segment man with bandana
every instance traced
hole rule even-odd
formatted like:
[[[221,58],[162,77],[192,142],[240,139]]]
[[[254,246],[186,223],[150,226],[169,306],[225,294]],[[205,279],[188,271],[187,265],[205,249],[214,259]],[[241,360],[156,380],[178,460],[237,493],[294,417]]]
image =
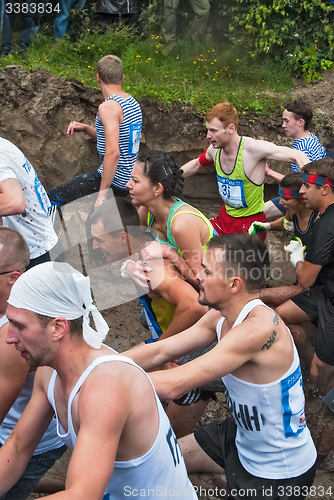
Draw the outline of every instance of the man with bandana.
[[[320,216],[314,223],[311,236],[311,241],[304,256],[301,250],[295,252],[296,268],[296,276],[304,291],[294,297],[277,308],[277,312],[285,322],[291,325],[291,331],[304,339],[304,346],[308,346],[308,359],[311,363],[310,378],[317,387],[321,395],[327,394],[324,399],[328,407],[333,411],[334,396],[333,392],[334,382],[334,163],[332,159],[326,158],[308,164],[303,167],[303,184],[300,191],[306,201],[306,206],[319,211]],[[318,329],[315,348],[314,350],[300,322],[315,321]],[[323,432],[323,438],[318,444],[318,453],[324,457],[329,452],[327,434]]]
[[[17,280],[12,289],[8,302],[7,316],[10,323],[6,339],[7,343],[13,343],[30,366],[43,366],[37,373],[32,397],[22,417],[0,452],[0,496],[7,491],[22,473],[44,431],[55,414],[57,419],[58,436],[73,449],[66,480],[66,493],[71,499],[90,500],[117,500],[126,496],[152,491],[163,498],[169,498],[173,492],[178,491],[181,498],[197,498],[187,475],[183,459],[177,441],[148,376],[130,359],[120,355],[101,343],[109,331],[107,324],[92,302],[89,279],[67,264],[48,262],[29,270]],[[97,331],[90,326],[90,314],[94,321]],[[54,498],[65,498],[64,492],[55,494]]]

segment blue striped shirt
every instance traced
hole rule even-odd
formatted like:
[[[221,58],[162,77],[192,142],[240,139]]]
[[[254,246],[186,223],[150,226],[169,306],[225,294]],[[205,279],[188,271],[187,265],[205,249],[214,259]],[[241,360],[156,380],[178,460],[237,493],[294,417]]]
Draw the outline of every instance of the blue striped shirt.
[[[309,132],[309,137],[301,139],[295,139],[293,145],[293,149],[301,151],[305,153],[311,162],[321,159],[326,157],[326,151],[324,147],[320,144],[319,140],[315,134]],[[300,170],[296,163],[291,163],[291,168],[292,172],[299,172]]]
[[[112,185],[122,189],[126,189],[125,185],[130,178],[134,163],[135,163],[139,149],[142,125],[142,112],[139,104],[131,95],[127,98],[123,98],[117,95],[111,95],[105,101],[112,99],[119,103],[122,108],[124,118],[119,127],[119,141],[120,157]],[[97,171],[102,175],[103,171],[103,163],[105,153],[105,134],[103,125],[97,114],[95,126],[97,133],[97,149],[101,159],[102,163]]]

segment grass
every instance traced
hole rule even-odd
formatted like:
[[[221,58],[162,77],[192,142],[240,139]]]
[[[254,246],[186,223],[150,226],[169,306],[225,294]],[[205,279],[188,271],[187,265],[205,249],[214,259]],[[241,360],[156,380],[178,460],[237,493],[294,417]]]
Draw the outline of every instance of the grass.
[[[281,105],[292,86],[291,76],[283,66],[275,66],[269,60],[265,60],[260,64],[251,59],[246,46],[226,35],[219,41],[214,41],[209,34],[202,40],[192,38],[190,34],[175,44],[172,50],[166,49],[160,34],[137,35],[125,28],[107,32],[103,35],[87,28],[76,42],[71,42],[68,36],[58,43],[39,33],[23,58],[14,52],[0,60],[0,68],[10,64],[18,64],[31,71],[43,66],[61,78],[73,78],[82,82],[84,86],[97,88],[95,65],[102,56],[111,53],[118,55],[123,61],[125,77],[123,89],[139,100],[148,100],[170,106],[174,101],[194,105],[194,111],[203,112],[218,102],[226,100],[235,105],[239,112],[264,112]]]

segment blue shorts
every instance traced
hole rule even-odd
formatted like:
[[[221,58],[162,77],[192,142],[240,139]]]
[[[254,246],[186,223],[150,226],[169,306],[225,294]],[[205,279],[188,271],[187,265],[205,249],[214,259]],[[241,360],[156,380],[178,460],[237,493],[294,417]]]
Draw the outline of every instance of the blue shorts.
[[[38,455],[32,456],[24,472],[21,477],[13,487],[5,494],[0,497],[0,500],[26,500],[45,474],[64,453],[67,448],[66,444],[61,447]],[[0,448],[2,445],[0,442]]]

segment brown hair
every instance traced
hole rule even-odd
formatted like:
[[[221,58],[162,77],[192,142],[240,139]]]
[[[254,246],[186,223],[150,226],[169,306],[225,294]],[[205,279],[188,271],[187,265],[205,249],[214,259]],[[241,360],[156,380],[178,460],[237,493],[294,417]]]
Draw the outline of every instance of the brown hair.
[[[302,179],[302,173],[300,172],[293,172],[286,175],[282,178],[280,182],[280,186],[286,189],[292,189],[299,190],[301,187],[303,182]]]
[[[311,128],[313,115],[313,110],[311,104],[301,99],[297,99],[297,100],[286,102],[285,109],[293,114],[295,120],[303,119],[305,123],[304,124],[304,130],[308,130]]]
[[[206,121],[211,121],[215,118],[218,118],[223,124],[226,127],[231,124],[234,124],[236,129],[237,129],[239,121],[239,116],[236,108],[227,102],[223,102],[216,105],[212,108],[207,111],[206,116]]]
[[[257,236],[246,233],[234,234],[217,236],[211,239],[208,244],[207,251],[212,251],[218,249],[223,250],[223,260],[219,262],[224,266],[226,275],[229,270],[232,270],[233,275],[239,277],[244,281],[247,292],[253,292],[259,290],[263,285],[269,274],[270,266],[270,261],[269,252],[265,244]]]
[[[78,318],[71,320],[66,320],[68,321],[70,334],[72,336],[76,335],[77,336],[82,336],[83,318],[82,316]],[[36,315],[40,324],[43,328],[46,328],[49,323],[55,318],[52,317],[43,315],[36,313]]]
[[[119,85],[122,83],[123,73],[123,65],[121,59],[114,55],[108,55],[101,58],[98,62],[96,68],[97,73],[101,79],[103,83],[108,84],[115,84]]]
[[[17,270],[21,272],[24,272],[30,261],[30,254],[28,246],[25,240],[20,233],[10,228],[4,227],[0,227],[0,264],[1,268],[11,270]]]

